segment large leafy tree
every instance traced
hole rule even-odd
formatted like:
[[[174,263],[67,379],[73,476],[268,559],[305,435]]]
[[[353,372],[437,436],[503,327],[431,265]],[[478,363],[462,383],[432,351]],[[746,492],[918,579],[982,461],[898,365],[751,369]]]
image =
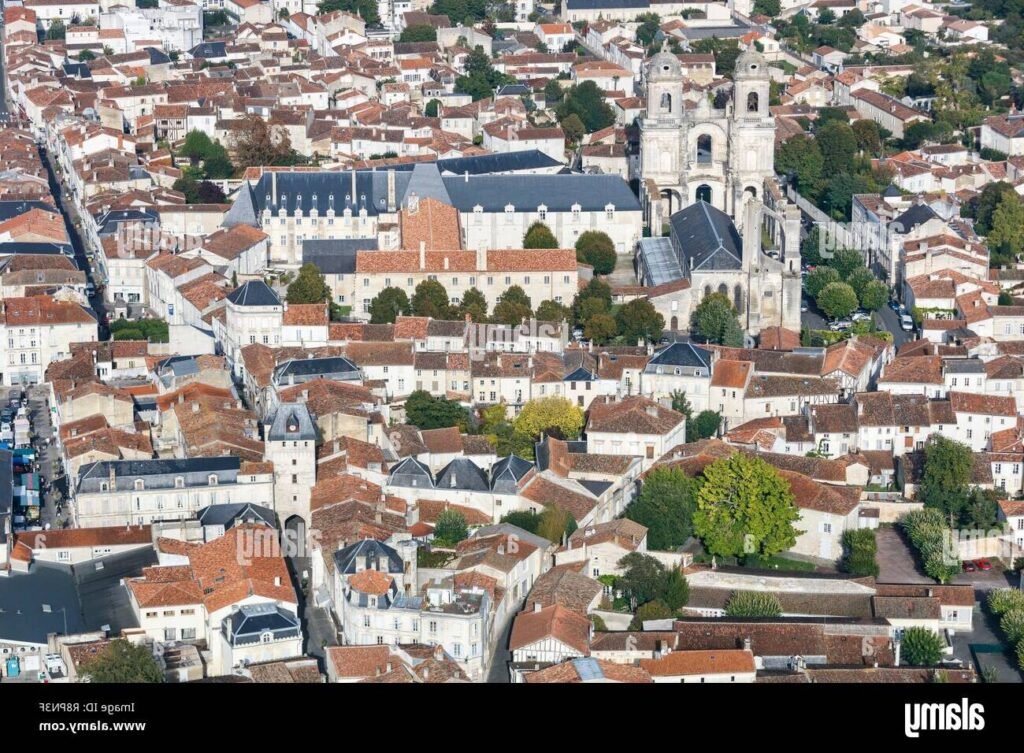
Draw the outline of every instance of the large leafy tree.
[[[553,396],[531,400],[524,405],[514,422],[515,430],[532,438],[538,438],[541,432],[554,427],[566,438],[577,438],[583,427],[584,418],[583,411],[566,398]]]
[[[675,616],[675,612],[664,602],[660,600],[654,600],[641,605],[637,609],[628,627],[629,630],[636,631],[642,630],[645,621],[669,619]]]
[[[606,232],[590,230],[581,234],[575,245],[578,260],[593,267],[595,274],[605,275],[609,274],[614,270],[617,258],[614,243]]]
[[[865,309],[872,311],[878,310],[884,307],[889,298],[889,289],[885,284],[879,280],[874,280],[866,284],[859,295],[860,305]]]
[[[484,295],[481,291],[474,287],[467,290],[463,295],[460,304],[459,311],[464,318],[467,314],[473,322],[482,323],[487,321],[488,304]]]
[[[862,528],[860,529],[848,529],[843,535],[844,556],[842,562],[843,570],[856,576],[878,576],[879,568],[876,558],[877,547],[874,529]]]
[[[837,270],[830,266],[819,266],[805,278],[805,289],[808,296],[814,299],[829,284],[840,282],[840,276]]]
[[[501,323],[513,326],[518,325],[532,317],[532,303],[530,298],[520,286],[514,285],[505,290],[500,301],[494,306],[493,318],[495,322]]]
[[[722,344],[724,335],[731,321],[737,323],[736,312],[732,303],[725,294],[715,292],[705,297],[695,309],[692,317],[693,325],[698,333],[710,342]]]
[[[857,309],[858,303],[856,294],[851,286],[845,283],[835,282],[828,285],[820,291],[816,299],[817,306],[828,316],[834,318],[840,318],[848,316]]]
[[[812,136],[798,135],[787,140],[777,148],[775,156],[775,170],[781,174],[792,174],[798,190],[812,198],[820,189],[824,172],[824,159],[819,145]]]
[[[822,155],[823,161],[830,173],[851,172],[853,168],[853,160],[857,150],[857,137],[850,125],[846,122],[833,121],[818,130],[815,137]]]
[[[561,304],[551,299],[546,299],[537,306],[536,315],[537,320],[544,322],[561,322],[567,320],[570,315],[569,309]]]
[[[251,114],[244,117],[242,125],[234,135],[234,148],[236,159],[241,167],[262,166],[283,166],[294,165],[298,158],[291,144],[288,132],[284,127],[269,124],[258,115]]]
[[[555,111],[560,121],[572,115],[577,115],[588,132],[593,132],[614,124],[614,113],[609,105],[605,101],[603,93],[594,81],[585,81],[568,89]]]
[[[295,279],[288,287],[286,297],[287,302],[291,304],[303,304],[327,302],[331,300],[331,291],[318,267],[311,263],[306,263],[301,266]]]
[[[1001,199],[992,216],[991,229],[988,236],[989,245],[1005,257],[1014,259],[1024,251],[1024,204],[1016,194],[1006,194]]]
[[[686,437],[688,441],[695,441],[712,437],[716,435],[721,423],[721,418],[720,414],[712,410],[704,410],[697,415],[693,420],[687,422]]]
[[[468,528],[466,519],[462,512],[448,508],[444,510],[438,515],[433,532],[435,542],[444,546],[453,546],[468,537]]]
[[[380,23],[376,0],[323,0],[318,6],[318,14],[325,14],[337,10],[341,10],[358,15],[365,21],[367,26],[373,26]]]
[[[92,683],[160,683],[164,681],[163,673],[149,649],[144,645],[135,645],[124,639],[116,639],[87,662],[81,669],[81,673],[86,675]]]
[[[530,225],[525,234],[523,240],[523,249],[557,249],[559,245],[557,240],[549,228],[544,222],[537,221]]]
[[[665,323],[663,317],[646,298],[637,298],[619,308],[616,314],[616,322],[620,333],[628,343],[635,343],[642,339],[649,342],[657,341],[662,335]]]
[[[618,332],[618,326],[614,317],[606,313],[597,313],[587,319],[584,329],[584,338],[598,344],[604,344],[615,338]]]
[[[994,213],[1004,197],[1010,195],[1017,196],[1012,184],[1002,181],[987,184],[980,194],[969,201],[962,209],[962,215],[975,218],[975,228],[980,235],[987,235],[991,232]]]
[[[394,287],[386,287],[370,303],[371,324],[381,324],[394,323],[397,316],[409,315],[411,311],[411,305],[407,295],[404,290]]]
[[[689,476],[678,468],[655,468],[645,476],[639,496],[626,508],[625,517],[648,527],[648,547],[653,550],[671,550],[683,545],[693,533],[692,519],[696,504],[696,494],[700,487],[700,480]]]
[[[935,666],[941,660],[944,647],[942,639],[937,633],[927,627],[914,626],[906,629],[903,633],[901,643],[901,658],[913,666]]]
[[[918,497],[926,507],[941,511],[946,517],[952,516],[955,523],[969,523],[966,519],[968,493],[974,461],[974,456],[970,447],[940,434],[933,434],[925,444],[922,477],[917,491]]]
[[[411,303],[412,313],[417,316],[431,317],[437,319],[445,319],[449,318],[451,311],[450,299],[446,290],[442,284],[435,280],[425,280],[416,285]]]
[[[564,537],[571,535],[577,529],[577,524],[574,518],[566,509],[553,506],[548,506],[538,517],[537,534],[556,544],[562,543]]]
[[[575,322],[582,325],[593,315],[599,313],[608,313],[611,309],[612,298],[610,285],[596,276],[574,298],[573,311]]]
[[[871,120],[856,120],[851,126],[857,141],[858,148],[870,156],[879,156],[882,152],[882,142],[881,133],[878,124]]]
[[[512,78],[501,73],[494,69],[490,58],[481,46],[476,46],[472,52],[468,55],[465,67],[465,75],[457,77],[455,83],[457,90],[469,95],[476,101],[493,96],[494,90],[504,84],[512,82]]]
[[[660,561],[649,555],[638,552],[631,552],[623,557],[618,563],[623,572],[616,584],[629,598],[639,605],[661,598],[665,591],[667,571]]]
[[[468,412],[456,401],[433,397],[429,392],[422,390],[416,390],[407,397],[405,406],[406,420],[411,424],[423,430],[452,427],[457,426],[464,430],[468,422]]]
[[[402,32],[398,41],[402,43],[429,42],[436,41],[437,37],[436,29],[429,24],[414,24],[405,28]]]
[[[800,532],[793,525],[800,518],[789,484],[764,460],[738,452],[709,464],[704,471],[704,482],[697,496],[697,509],[694,515],[694,528],[708,552],[721,556],[770,556],[791,548]]]

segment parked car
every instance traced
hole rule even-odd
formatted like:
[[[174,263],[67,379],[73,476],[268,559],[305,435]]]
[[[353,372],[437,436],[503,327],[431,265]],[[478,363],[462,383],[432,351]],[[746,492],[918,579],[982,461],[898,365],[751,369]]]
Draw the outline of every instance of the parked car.
[[[801,313],[807,313],[809,309],[808,304],[805,299],[801,304]]]
[[[904,331],[909,332],[914,329],[914,322],[912,317],[908,314],[903,314],[901,317],[901,329]]]
[[[985,571],[990,571],[992,568],[991,562],[987,559],[982,559],[974,560],[974,564],[978,570]]]
[[[852,326],[851,320],[847,319],[842,319],[833,322],[829,325],[829,329],[833,332],[844,331],[848,329]]]
[[[869,313],[858,311],[851,316],[851,321],[856,322],[870,320],[871,316]]]
[[[977,568],[973,561],[964,561],[962,564],[962,568],[964,572],[976,572]]]
[[[894,299],[889,301],[888,305],[891,310],[898,312],[903,306],[896,300]]]

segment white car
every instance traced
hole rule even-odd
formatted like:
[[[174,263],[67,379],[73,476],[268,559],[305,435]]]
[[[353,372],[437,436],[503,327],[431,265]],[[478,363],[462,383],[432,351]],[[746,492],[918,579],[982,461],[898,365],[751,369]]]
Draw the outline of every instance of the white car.
[[[903,331],[911,332],[914,328],[914,322],[912,317],[908,314],[903,314],[901,317],[901,327]]]
[[[862,312],[855,312],[851,317],[851,321],[856,322],[870,320],[872,315]]]

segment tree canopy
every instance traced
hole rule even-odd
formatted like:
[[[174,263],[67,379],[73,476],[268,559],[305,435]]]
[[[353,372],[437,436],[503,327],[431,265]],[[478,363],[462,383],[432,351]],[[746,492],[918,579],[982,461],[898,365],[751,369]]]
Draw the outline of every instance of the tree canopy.
[[[723,344],[730,322],[738,324],[735,308],[727,296],[722,293],[716,292],[704,297],[695,309],[692,316],[693,324],[698,334],[706,338],[708,342]]]
[[[619,333],[630,345],[642,340],[648,342],[656,342],[661,336],[664,330],[665,321],[663,317],[646,298],[637,298],[618,308],[615,317]]]
[[[566,89],[561,102],[556,107],[557,116],[561,122],[570,116],[576,115],[589,133],[605,128],[614,123],[614,113],[605,100],[604,95],[595,82],[589,80]]]
[[[531,299],[519,285],[512,285],[502,294],[501,299],[494,307],[493,318],[495,322],[513,326],[519,325],[525,320],[529,320],[533,316]]]
[[[408,297],[404,290],[394,287],[386,287],[372,299],[370,306],[371,324],[385,324],[394,323],[397,316],[403,316],[411,314],[411,305]]]
[[[707,465],[703,471],[704,481],[697,495],[697,509],[694,515],[694,528],[708,552],[721,556],[770,556],[791,548],[800,532],[793,525],[800,517],[789,485],[772,466],[761,459],[738,452]]]
[[[725,614],[729,617],[756,618],[770,618],[779,617],[782,613],[782,607],[778,599],[773,593],[753,591],[737,591],[732,594],[726,604]]]
[[[430,317],[437,319],[446,319],[450,318],[451,306],[449,296],[443,285],[436,280],[424,280],[416,286],[411,302],[412,313],[417,316]]]
[[[515,430],[533,438],[539,437],[542,432],[553,427],[557,429],[564,438],[573,439],[578,437],[583,428],[584,418],[583,411],[566,398],[553,396],[531,400],[524,405],[514,422]]]
[[[434,541],[443,546],[453,546],[468,537],[468,528],[466,519],[462,512],[448,508],[438,514],[433,533]]]
[[[405,28],[397,40],[401,43],[430,42],[436,41],[437,37],[436,29],[431,24],[414,24]]]
[[[825,286],[818,294],[815,300],[818,308],[828,316],[835,319],[846,317],[853,313],[858,308],[858,300],[856,294],[850,285],[840,282],[832,282]]]
[[[162,671],[149,649],[144,645],[135,645],[124,639],[115,639],[86,663],[80,671],[94,683],[126,684],[147,683],[162,683],[164,679]]]
[[[523,240],[523,249],[555,249],[559,248],[559,244],[554,235],[545,223],[540,221],[537,221],[530,225],[525,234]]]
[[[301,266],[296,277],[288,287],[286,299],[289,304],[306,304],[327,302],[331,301],[332,296],[330,287],[326,284],[324,276],[316,265],[308,262]]]
[[[646,476],[639,494],[625,510],[624,517],[648,527],[648,547],[653,550],[671,550],[683,545],[693,533],[692,519],[696,504],[696,496],[701,480],[689,476],[677,468],[654,468]]]
[[[610,274],[615,268],[617,257],[614,243],[606,232],[591,230],[582,233],[576,243],[577,260],[593,267],[595,274],[604,275]]]
[[[914,666],[935,666],[941,660],[944,645],[941,637],[931,629],[919,626],[913,626],[904,630],[901,642],[901,657],[908,664]]]
[[[464,431],[469,419],[466,409],[456,401],[433,396],[425,390],[416,390],[410,394],[406,401],[405,408],[407,422],[423,430],[453,427],[457,426]]]

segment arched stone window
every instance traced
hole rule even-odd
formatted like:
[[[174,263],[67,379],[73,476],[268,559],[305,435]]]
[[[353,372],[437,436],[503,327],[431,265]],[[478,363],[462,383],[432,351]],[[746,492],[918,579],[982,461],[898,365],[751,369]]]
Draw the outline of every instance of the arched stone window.
[[[671,112],[672,108],[672,97],[670,93],[666,92],[661,95],[660,104],[660,109],[664,112]]]
[[[721,283],[718,287],[717,292],[722,295],[728,297],[728,289],[726,283]]]
[[[749,92],[747,99],[747,113],[754,113],[759,112],[759,94],[756,92]]]
[[[701,184],[696,191],[696,201],[703,201],[707,203],[712,203],[712,190],[710,186],[706,184]]]
[[[734,306],[738,314],[743,314],[743,290],[741,284],[736,284],[734,288]]]

